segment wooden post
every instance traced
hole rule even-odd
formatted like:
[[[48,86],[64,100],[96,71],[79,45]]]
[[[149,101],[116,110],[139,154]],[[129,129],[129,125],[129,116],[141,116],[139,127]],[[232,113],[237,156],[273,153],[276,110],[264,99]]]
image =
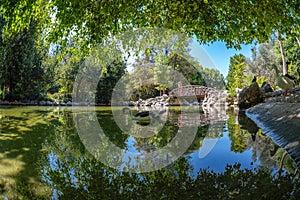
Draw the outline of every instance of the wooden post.
[[[183,92],[183,85],[181,81],[180,82],[179,80],[178,85],[179,96],[181,96]]]

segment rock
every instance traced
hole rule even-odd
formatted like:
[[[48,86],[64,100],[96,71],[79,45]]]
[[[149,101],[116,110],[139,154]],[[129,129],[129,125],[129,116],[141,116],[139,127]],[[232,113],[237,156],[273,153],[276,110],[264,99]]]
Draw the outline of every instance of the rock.
[[[261,87],[261,91],[265,93],[273,92],[273,90],[270,84],[266,82],[263,82],[263,83]]]
[[[213,90],[211,91],[210,91],[206,94],[202,103],[203,106],[212,106],[217,105],[215,106],[225,105],[226,101],[226,100],[228,96],[227,92],[226,92],[222,90]]]
[[[300,102],[300,95],[296,94],[298,95],[295,95],[295,102]]]
[[[286,98],[286,102],[290,103],[294,103],[295,101],[295,100],[294,96],[287,96]]]
[[[199,105],[199,102],[193,102],[192,105]]]
[[[240,109],[246,109],[256,105],[263,102],[263,96],[261,91],[257,83],[255,82],[254,82],[249,86],[244,88],[240,94],[238,100],[238,105]]]
[[[128,106],[135,106],[135,103],[132,101],[131,100],[128,104]]]
[[[163,96],[159,96],[154,98],[150,98],[145,100],[140,99],[139,101],[135,102],[135,105],[144,106],[163,106],[170,102],[169,101],[170,99],[168,95],[164,94]]]
[[[290,156],[296,163],[299,169],[300,167],[300,143],[295,143],[298,145],[296,146],[290,144],[295,144],[294,142],[300,141],[300,136],[299,132],[300,128],[300,119],[299,115],[300,105],[299,103],[288,103],[273,103],[269,104],[263,103],[251,108],[246,111],[247,116],[251,118],[255,123],[259,125],[262,130],[262,132],[267,134],[270,138],[282,148],[286,147],[288,152]]]
[[[32,100],[28,103],[31,105],[37,105],[38,104],[37,101],[33,100]]]
[[[242,91],[243,90],[239,88],[235,88],[235,92],[237,96],[238,99],[239,97],[239,96]]]
[[[41,106],[45,106],[46,105],[46,101],[40,101],[39,104]]]

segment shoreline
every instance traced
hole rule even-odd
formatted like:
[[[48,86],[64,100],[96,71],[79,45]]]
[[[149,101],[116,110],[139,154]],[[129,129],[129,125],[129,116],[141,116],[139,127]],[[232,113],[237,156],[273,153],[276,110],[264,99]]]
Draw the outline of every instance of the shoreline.
[[[278,102],[276,103],[262,103],[250,108],[246,110],[246,115],[257,124],[257,126],[277,144],[281,147],[284,148],[293,159],[298,167],[300,168],[300,103],[294,103]]]

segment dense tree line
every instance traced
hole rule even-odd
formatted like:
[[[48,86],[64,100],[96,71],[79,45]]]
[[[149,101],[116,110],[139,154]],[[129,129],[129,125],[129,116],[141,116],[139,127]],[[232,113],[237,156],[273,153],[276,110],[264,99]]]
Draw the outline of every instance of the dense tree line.
[[[25,102],[33,100],[47,100],[59,102],[63,102],[72,101],[73,88],[75,80],[80,68],[85,63],[86,56],[73,51],[77,46],[73,42],[73,38],[69,38],[67,52],[62,50],[62,46],[53,44],[47,49],[45,45],[39,43],[39,36],[36,22],[32,22],[32,25],[21,32],[14,35],[5,34],[4,40],[1,46],[1,80],[0,84],[1,100]],[[168,92],[171,88],[165,85],[168,81],[167,71],[164,71],[158,66],[165,65],[170,69],[177,71],[181,74],[188,80],[189,84],[196,85],[204,85],[221,89],[224,84],[224,79],[221,73],[215,69],[208,69],[204,68],[193,58],[189,54],[189,47],[190,41],[183,39],[175,44],[162,48],[154,48],[150,51],[147,49],[135,58],[136,61],[133,67],[133,75],[138,78],[145,80],[156,79],[157,84],[151,84],[141,85],[134,80],[130,80],[136,89],[135,94],[144,99],[156,96]],[[126,59],[122,59],[118,58],[111,63],[106,63],[98,77],[99,81],[95,95],[95,102],[101,104],[109,104],[114,87],[118,80],[127,73],[127,68]],[[175,48],[180,48],[183,55],[179,55],[173,52]],[[145,69],[150,69],[150,77],[145,77]],[[150,63],[150,66],[145,67],[144,63]]]

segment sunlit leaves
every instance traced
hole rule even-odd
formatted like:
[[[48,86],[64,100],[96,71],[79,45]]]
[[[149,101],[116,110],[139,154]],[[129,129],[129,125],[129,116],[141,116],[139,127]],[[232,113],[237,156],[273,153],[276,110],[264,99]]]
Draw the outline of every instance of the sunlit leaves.
[[[113,1],[91,1],[71,0],[65,1],[59,0],[55,0],[47,2],[43,0],[12,1],[8,1],[3,0],[1,4],[1,10],[5,15],[12,29],[17,30],[28,25],[28,20],[35,17],[47,18],[46,15],[50,16],[55,9],[56,13],[55,24],[49,20],[47,25],[51,34],[57,39],[70,34],[70,32],[75,30],[77,36],[91,43],[95,42],[99,42],[110,34],[115,35],[123,31],[144,27],[154,27],[167,28],[197,36],[200,43],[212,42],[218,40],[226,42],[228,46],[233,46],[238,48],[240,43],[251,43],[254,41],[265,42],[276,28],[283,34],[289,34],[291,29],[298,30],[300,24],[299,19],[300,7],[298,1],[262,1],[258,0],[246,1],[229,1],[207,0],[193,2],[172,0],[172,1],[157,0],[123,1],[119,0]]]
[[[235,54],[234,56],[230,58],[230,64],[227,79],[227,88],[229,91],[230,95],[234,96],[235,94],[235,89],[238,88],[243,88],[246,84],[245,80],[246,78],[244,72],[246,65],[245,66],[245,61],[246,57],[241,54]]]

